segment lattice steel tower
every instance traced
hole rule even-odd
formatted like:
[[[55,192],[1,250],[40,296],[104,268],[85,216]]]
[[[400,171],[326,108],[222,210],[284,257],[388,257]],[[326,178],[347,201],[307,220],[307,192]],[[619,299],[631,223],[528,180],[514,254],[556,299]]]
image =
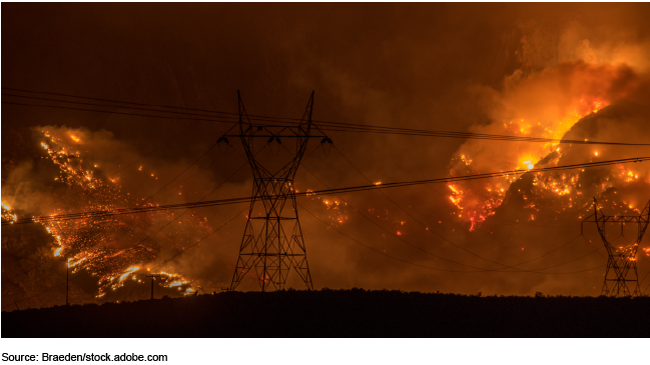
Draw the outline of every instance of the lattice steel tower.
[[[226,134],[218,140],[228,142],[228,137],[236,137],[240,138],[254,176],[252,197],[237,262],[229,290],[234,290],[253,267],[262,291],[284,289],[291,268],[296,271],[308,289],[314,289],[309,268],[303,234],[298,215],[294,184],[294,178],[307,147],[310,138],[322,138],[321,143],[331,143],[330,139],[321,132],[317,135],[311,135],[313,129],[319,130],[312,124],[312,116],[314,93],[312,93],[305,111],[300,121],[279,121],[263,120],[254,126],[247,114],[239,92],[238,93],[239,119],[239,134]],[[276,169],[265,167],[255,156],[254,141],[265,142],[271,151],[273,146],[284,149],[291,154],[291,159],[284,165]],[[296,147],[294,152],[282,145],[283,140],[295,140]]]
[[[636,261],[636,257],[639,245],[648,226],[650,219],[650,200],[638,216],[605,216],[599,208],[596,200],[594,197],[594,206],[595,212],[591,215],[583,220],[583,223],[596,223],[597,228],[608,253],[608,259],[605,277],[601,295],[613,296],[615,297],[636,296],[640,295],[640,290],[638,282],[638,277]],[[623,231],[625,223],[637,223],[637,233],[635,241],[624,246],[616,246],[606,238],[606,228],[607,224],[619,224],[621,227],[621,236],[625,236]],[[635,288],[630,292],[629,282]]]

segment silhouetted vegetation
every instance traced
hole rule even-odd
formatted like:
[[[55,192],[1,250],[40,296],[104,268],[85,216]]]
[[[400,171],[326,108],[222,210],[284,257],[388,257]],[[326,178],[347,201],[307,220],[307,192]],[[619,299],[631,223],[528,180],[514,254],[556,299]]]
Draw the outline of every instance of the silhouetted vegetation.
[[[650,297],[628,298],[549,296],[537,292],[534,297],[465,295],[434,293],[406,292],[393,290],[369,291],[363,289],[335,290],[326,288],[321,291],[303,291],[291,290],[267,293],[255,292],[226,292],[210,295],[116,303],[25,310],[2,313],[2,337],[648,337],[650,325]]]

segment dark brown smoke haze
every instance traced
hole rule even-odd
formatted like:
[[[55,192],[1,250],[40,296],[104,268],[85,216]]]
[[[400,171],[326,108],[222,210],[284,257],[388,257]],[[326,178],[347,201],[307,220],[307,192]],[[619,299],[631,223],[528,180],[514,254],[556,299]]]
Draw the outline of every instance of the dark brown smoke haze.
[[[650,143],[650,28],[647,4],[63,4],[2,4],[2,87],[236,113],[239,89],[249,114],[301,118],[310,94],[315,89],[314,119],[406,128],[638,143]],[[314,287],[387,289],[494,294],[600,295],[607,256],[594,226],[586,226],[584,238],[580,237],[580,221],[590,210],[595,196],[606,214],[638,214],[650,197],[650,168],[647,162],[623,166],[603,167],[535,177],[527,173],[514,181],[498,178],[454,185],[459,195],[443,184],[299,198],[300,214]],[[253,179],[239,140],[223,155],[213,144],[232,125],[182,119],[163,119],[2,104],[2,200],[20,213],[51,214],[57,210],[83,211],[83,203],[65,207],[67,189],[53,180],[60,173],[41,146],[44,131],[60,137],[105,179],[118,177],[121,191],[139,201],[165,188],[151,199],[152,204],[182,203],[210,199],[250,196]],[[643,156],[650,156],[650,148],[491,141],[337,132],[328,132],[336,147],[327,155],[312,141],[294,182],[300,191],[481,173]],[[217,232],[163,267],[165,271],[181,274],[203,293],[229,286],[244,229],[246,204],[198,209],[191,213],[214,229],[236,217]],[[57,261],[11,279],[52,254],[55,240],[39,224],[2,228],[2,306],[30,296],[64,280],[65,272]],[[151,238],[152,255],[129,265],[154,266],[204,236],[203,231],[177,231],[176,222]],[[129,228],[120,240],[125,247],[157,231],[169,218],[158,212],[147,225]],[[103,298],[107,300],[145,299],[149,294],[149,282],[128,284]],[[81,302],[97,295],[97,279],[80,279],[72,284],[71,297]],[[64,297],[58,289],[23,303],[26,308],[60,304]],[[639,249],[639,279],[650,271],[650,257]],[[4,94],[21,94],[3,89],[3,102],[48,104]],[[259,290],[253,275],[238,290]],[[294,272],[288,286],[304,288]],[[167,186],[165,185],[205,153],[199,161]],[[572,243],[544,257],[538,257],[576,238]],[[502,268],[530,260],[514,269]],[[639,247],[650,246],[647,236]]]

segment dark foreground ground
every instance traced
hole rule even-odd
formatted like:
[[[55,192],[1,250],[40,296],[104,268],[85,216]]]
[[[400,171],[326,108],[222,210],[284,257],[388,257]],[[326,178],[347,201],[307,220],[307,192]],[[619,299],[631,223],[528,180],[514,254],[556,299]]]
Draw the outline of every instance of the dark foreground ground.
[[[650,337],[650,298],[560,297],[485,297],[444,294],[407,293],[396,291],[368,291],[353,289],[347,290],[260,292],[231,292],[182,298],[152,300],[115,304],[91,305],[34,309],[2,313],[1,337]]]

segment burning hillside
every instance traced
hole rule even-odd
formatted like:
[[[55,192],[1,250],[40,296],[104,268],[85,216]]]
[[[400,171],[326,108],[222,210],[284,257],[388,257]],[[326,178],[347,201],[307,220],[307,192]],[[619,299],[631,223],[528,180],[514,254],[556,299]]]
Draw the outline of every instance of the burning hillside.
[[[618,102],[635,93],[640,80],[628,67],[594,66],[581,62],[565,64],[525,77],[517,73],[507,80],[503,93],[491,92],[491,124],[473,127],[473,132],[559,139],[589,139],[571,130],[580,122],[582,133],[596,127],[591,125],[597,121],[596,115],[610,104]],[[538,167],[563,165],[570,161],[596,161],[618,155],[613,146],[596,147],[554,143],[487,143],[476,140],[469,140],[462,145],[451,165],[451,175],[455,176],[496,171],[517,170],[528,170]],[[541,205],[555,205],[557,211],[583,208],[590,203],[590,199],[613,187],[621,188],[637,182],[650,183],[650,176],[647,169],[641,170],[635,166],[615,166],[608,169],[607,177],[602,181],[585,181],[591,172],[534,173],[531,190],[523,196],[531,221]],[[450,199],[457,208],[457,217],[470,223],[469,230],[474,230],[502,204],[512,184],[519,179],[521,175],[513,175],[487,181],[472,181],[449,184]],[[607,141],[612,139],[607,134],[599,133],[598,140]],[[611,118],[609,128],[615,128],[614,123],[625,123]],[[592,185],[599,187],[592,190]],[[639,132],[643,126],[638,125]]]
[[[208,220],[190,213],[179,219],[178,213],[161,213],[150,212],[142,214],[123,215],[116,218],[102,219],[45,220],[40,223],[53,238],[50,255],[57,258],[65,257],[72,274],[85,271],[96,278],[98,286],[97,297],[102,297],[109,291],[122,287],[128,281],[145,282],[144,274],[154,273],[162,276],[160,285],[190,294],[196,290],[196,284],[176,273],[151,270],[165,258],[161,256],[161,252],[180,252],[195,241],[196,237],[210,231]],[[100,167],[87,159],[83,151],[83,131],[78,131],[48,127],[41,130],[41,146],[52,163],[59,168],[54,180],[58,189],[53,189],[54,203],[39,207],[39,211],[30,213],[48,212],[48,216],[59,214],[110,210],[153,205],[147,198],[134,196],[120,185],[120,175],[106,176]],[[9,205],[3,202],[3,221],[13,221],[16,216]],[[149,232],[172,223],[176,223],[172,230],[154,236]],[[16,198],[6,194],[2,198],[11,200]]]

